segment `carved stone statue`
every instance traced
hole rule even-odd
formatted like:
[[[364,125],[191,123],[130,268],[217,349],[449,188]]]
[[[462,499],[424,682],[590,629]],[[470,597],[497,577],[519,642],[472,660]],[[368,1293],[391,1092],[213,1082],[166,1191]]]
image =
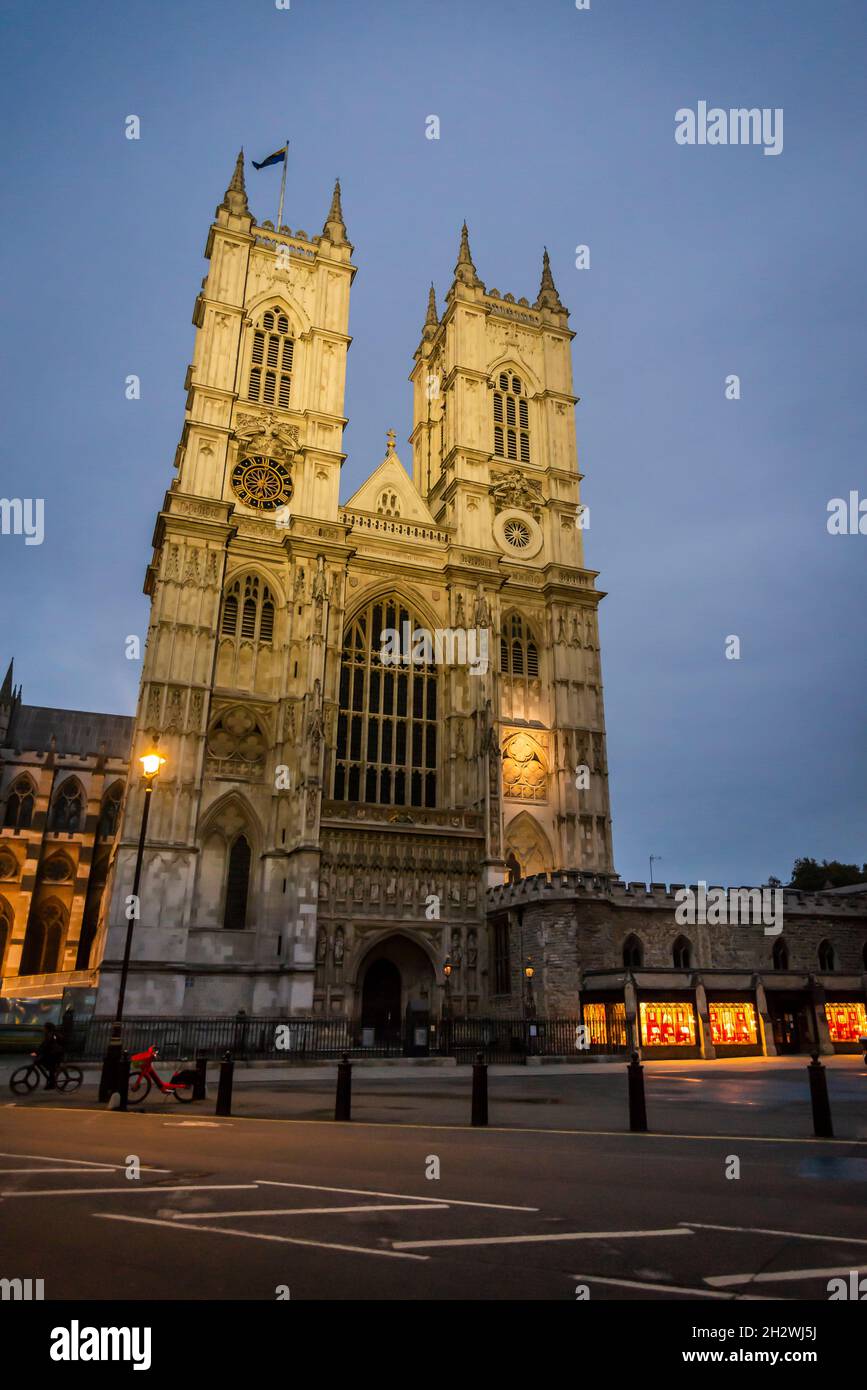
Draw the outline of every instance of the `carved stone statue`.
[[[481,583],[476,586],[476,593],[474,605],[472,623],[474,627],[481,628],[489,627],[491,622],[490,610],[486,599],[483,590]]]

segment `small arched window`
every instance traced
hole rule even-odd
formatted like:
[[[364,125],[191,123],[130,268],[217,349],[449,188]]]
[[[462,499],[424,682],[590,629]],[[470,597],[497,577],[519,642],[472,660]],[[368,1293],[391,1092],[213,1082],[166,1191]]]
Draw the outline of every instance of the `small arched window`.
[[[221,635],[269,644],[273,641],[275,614],[274,598],[267,585],[261,583],[256,575],[247,575],[232,582],[224,597],[220,626]]]
[[[539,675],[539,665],[538,646],[530,628],[518,614],[513,613],[506,617],[500,643],[501,671],[503,675],[528,679],[537,679]]]
[[[58,970],[63,939],[66,923],[66,914],[61,904],[53,899],[40,905],[28,927],[23,951],[20,971],[21,975],[38,975],[54,973]]]
[[[81,786],[73,777],[62,784],[55,796],[52,808],[49,829],[55,832],[77,833],[83,828],[84,810],[84,799]]]
[[[4,818],[4,827],[18,831],[30,828],[35,805],[35,787],[29,778],[25,776],[19,778],[13,785],[7,797]]]
[[[13,922],[14,918],[12,908],[5,899],[0,898],[0,976],[3,972],[2,968],[6,947],[11,939]]]
[[[830,941],[826,939],[820,943],[817,951],[819,967],[822,971],[834,971],[836,968],[836,960],[834,947]]]
[[[687,938],[682,936],[677,938],[673,946],[673,963],[675,968],[680,969],[689,969],[691,965],[691,961],[692,951],[691,944]]]
[[[623,945],[623,965],[628,969],[642,968],[643,963],[643,948],[641,940],[633,934],[627,937]]]
[[[294,341],[290,335],[288,319],[284,310],[276,306],[265,312],[254,331],[247,393],[250,400],[285,410],[289,408],[294,350]]]
[[[96,838],[100,840],[112,838],[116,832],[119,818],[123,792],[123,785],[119,782],[112,785],[104,796],[97,827]]]
[[[251,858],[251,849],[247,839],[242,833],[234,841],[230,850],[226,886],[225,905],[223,927],[228,930],[243,930],[246,926],[247,908]]]
[[[383,490],[378,499],[376,509],[378,514],[387,517],[400,518],[400,502],[397,494],[395,490],[391,488],[387,488]]]
[[[789,967],[789,957],[788,946],[783,938],[779,938],[774,944],[772,951],[772,961],[774,970],[787,971]]]
[[[498,457],[530,463],[529,410],[523,382],[520,377],[508,370],[500,373],[494,385],[493,404],[494,454]]]

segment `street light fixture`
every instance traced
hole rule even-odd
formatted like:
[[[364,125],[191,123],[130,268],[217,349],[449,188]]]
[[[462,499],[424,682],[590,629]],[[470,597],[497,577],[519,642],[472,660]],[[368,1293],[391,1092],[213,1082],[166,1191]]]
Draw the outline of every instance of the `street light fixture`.
[[[453,970],[453,964],[450,956],[447,956],[443,965],[444,986],[443,1009],[443,1018],[447,1020],[450,1016],[451,1007],[450,992],[450,981]]]
[[[533,992],[533,979],[535,975],[535,969],[532,964],[532,958],[528,956],[524,968],[524,975],[526,983],[526,1011],[528,1019],[534,1017],[535,1013],[535,1004]]]
[[[132,889],[132,896],[134,900],[128,920],[117,1007],[103,1066],[100,1088],[100,1100],[106,1100],[114,1092],[118,1066],[122,1053],[122,1024],[124,1003],[129,969],[133,931],[138,914],[138,899],[151,798],[155,779],[166,760],[157,750],[155,739],[153,748],[139,758],[144,780],[144,802]]]

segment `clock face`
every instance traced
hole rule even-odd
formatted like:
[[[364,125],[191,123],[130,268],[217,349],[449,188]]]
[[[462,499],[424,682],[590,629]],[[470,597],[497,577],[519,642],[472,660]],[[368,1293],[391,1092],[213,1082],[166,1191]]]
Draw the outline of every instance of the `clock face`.
[[[241,459],[232,470],[231,481],[232,489],[239,501],[248,506],[260,510],[274,510],[288,502],[293,495],[293,484],[289,471],[284,465],[264,456],[254,456]]]

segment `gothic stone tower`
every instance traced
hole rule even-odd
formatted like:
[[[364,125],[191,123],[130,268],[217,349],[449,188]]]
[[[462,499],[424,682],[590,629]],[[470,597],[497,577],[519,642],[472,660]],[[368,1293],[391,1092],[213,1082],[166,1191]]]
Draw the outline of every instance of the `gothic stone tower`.
[[[432,295],[415,363],[414,482],[399,463],[391,431],[385,459],[347,503],[339,504],[350,288],[355,273],[337,186],[321,236],[256,223],[248,209],[241,155],[206,242],[209,270],[194,309],[196,338],[176,474],[157,522],[146,588],[152,603],[133,747],[133,762],[157,736],[166,761],[153,794],[126,1013],[352,1015],[380,1032],[437,1014],[442,1004],[444,958],[452,957],[451,1000],[455,1012],[497,1009],[496,962],[485,932],[484,891],[507,876],[559,867],[612,868],[594,574],[583,569],[567,319],[546,263],[536,305],[486,292],[472,265],[466,231],[442,321]],[[127,791],[104,952],[98,1012],[110,1012],[116,999],[144,792],[134,771]],[[446,634],[446,647],[390,666],[382,656],[385,630]],[[468,665],[460,637],[472,637],[488,659]],[[576,789],[577,764],[589,767],[589,788]]]

